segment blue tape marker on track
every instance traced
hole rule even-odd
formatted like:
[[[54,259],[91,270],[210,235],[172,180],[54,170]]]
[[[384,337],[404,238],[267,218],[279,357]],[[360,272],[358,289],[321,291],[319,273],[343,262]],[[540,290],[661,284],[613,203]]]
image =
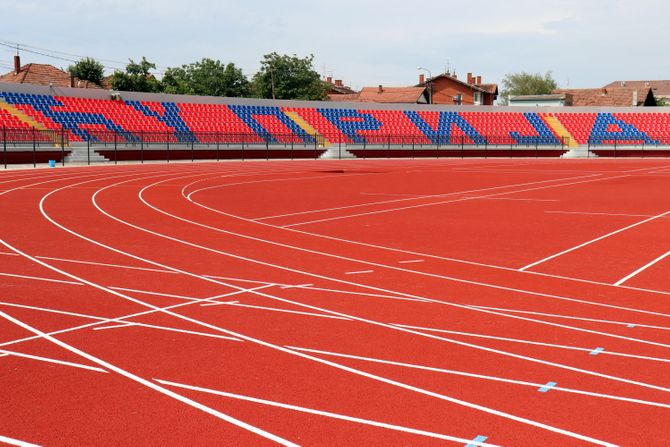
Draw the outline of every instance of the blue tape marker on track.
[[[594,355],[593,356],[597,355],[606,349],[599,347],[590,352],[590,355]]]
[[[629,328],[633,328],[637,325],[633,324],[628,324],[627,327]]]
[[[481,443],[487,440],[488,439],[487,436],[479,435],[473,439],[473,442],[476,442]],[[476,445],[468,443],[465,447],[477,447]]]
[[[540,392],[546,393],[547,392],[552,388],[558,384],[555,382],[548,382],[547,384],[537,390]]]

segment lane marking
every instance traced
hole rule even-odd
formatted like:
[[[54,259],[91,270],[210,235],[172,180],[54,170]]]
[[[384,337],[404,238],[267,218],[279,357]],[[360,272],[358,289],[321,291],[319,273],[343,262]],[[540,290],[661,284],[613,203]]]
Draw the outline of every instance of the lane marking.
[[[332,315],[299,311],[290,310],[270,307],[241,304],[237,302],[222,302],[218,303],[209,303],[201,304],[201,306],[209,306],[226,305],[230,306],[247,308],[279,312],[302,315],[325,318],[342,320],[351,321],[349,318]]]
[[[79,349],[49,335],[1,311],[0,312],[0,317],[4,318],[44,339],[88,360],[129,379],[174,399],[246,430],[285,446],[290,447],[298,447],[298,445],[263,430],[259,428],[220,412],[156,384],[149,380],[144,379],[132,373],[85,352]]]
[[[646,270],[669,256],[670,256],[670,251],[669,251],[655,259],[641,267],[636,270],[613,284],[616,286],[619,286]]]
[[[52,279],[53,278],[37,277],[33,276],[16,274],[4,273],[0,273],[0,276],[10,277],[40,281],[56,283],[81,286],[83,283],[64,280]]]
[[[560,211],[545,211],[545,213],[550,214],[556,214],[577,215],[598,216],[621,217],[644,217],[648,218],[650,217],[654,217],[654,215],[638,214],[615,213],[593,212],[582,212]],[[659,219],[666,219],[664,217]]]
[[[92,265],[125,269],[132,270],[155,272],[160,273],[175,274],[175,272],[165,270],[131,266],[114,264],[104,263],[89,261],[69,259],[41,256],[34,256],[39,259],[50,260],[64,262],[75,263],[87,265]]]
[[[203,332],[195,331],[163,326],[132,322],[126,322],[128,323],[111,326],[99,327],[92,328],[95,330],[105,330],[132,327],[140,327],[153,329],[172,332],[181,333],[200,336],[220,339],[232,341],[242,342],[242,340],[238,338],[216,334],[205,333]]]
[[[375,271],[373,270],[364,270],[360,271],[351,271],[343,273],[346,275],[352,275],[365,274],[372,273]]]
[[[287,285],[279,287],[282,289],[301,288],[308,288],[314,286],[314,284],[308,283],[307,284],[291,285]]]
[[[457,442],[469,442],[461,438],[407,427],[354,417],[332,412],[324,411],[263,399],[195,386],[181,383],[158,379],[153,379],[164,385],[230,398],[296,411],[335,419],[397,431],[423,436]],[[484,444],[482,440],[473,445],[488,447],[489,446],[493,447],[493,444]]]
[[[400,264],[406,264],[421,263],[425,261],[421,259],[417,259],[415,260],[402,260],[397,262]]]
[[[7,256],[19,256],[19,255],[15,253],[5,252],[0,252],[0,255]]]
[[[20,447],[40,447],[39,445],[15,439],[0,435],[0,443],[4,443],[10,445]]]
[[[441,329],[408,325],[393,323],[394,326],[403,327],[405,328],[457,335],[461,335],[470,337],[495,340],[516,343],[534,345],[561,349],[591,352],[591,348],[578,347],[574,346],[554,344],[514,338],[503,337],[472,333]],[[670,363],[670,359],[638,355],[613,351],[605,351],[604,354],[659,362]]]
[[[594,319],[595,318],[580,317],[546,313],[532,311],[528,311],[511,309],[486,306],[472,305],[470,307],[481,309],[486,309],[507,312],[551,317],[555,318],[585,321],[616,325],[624,325],[629,324],[629,322],[612,320]],[[661,330],[670,330],[670,327],[641,324],[636,324],[637,326]]]
[[[601,176],[603,174],[591,174],[589,175],[577,176],[554,179],[539,181],[497,186],[445,193],[419,196],[407,198],[381,201],[327,208],[269,216],[251,219],[251,221],[260,221],[279,218],[333,211],[371,206],[382,205],[393,203],[403,202],[422,199],[440,198],[458,195],[510,188],[535,184],[554,182]],[[192,196],[200,192],[198,189],[185,196],[189,201],[193,201]]]
[[[443,395],[361,371],[295,351],[225,329],[176,313],[163,310],[149,304],[106,288],[100,285],[76,276],[29,256],[0,239],[0,243],[34,262],[70,277],[81,281],[93,287],[156,310],[162,311],[169,315],[182,319],[253,342],[269,348],[329,365],[335,368],[370,378],[412,391],[503,417],[567,436],[601,445],[612,446],[613,444],[583,435],[497,410]],[[45,218],[54,225],[71,234],[114,252],[120,253],[132,258],[136,258],[159,267],[168,268],[192,277],[206,279],[196,274],[173,267],[168,267],[162,264],[142,258],[109,246],[68,229],[51,218],[44,210],[44,201],[54,193],[67,188],[63,187],[52,191],[43,197],[40,203],[40,211]],[[125,181],[110,185],[100,189],[92,196],[92,201],[95,207],[103,214],[114,220],[136,229],[168,239],[174,239],[184,244],[190,243],[153,232],[145,228],[139,227],[116,217],[101,209],[96,201],[97,195],[102,191],[129,181]],[[346,315],[339,315],[386,327],[393,328],[389,325]],[[337,312],[322,309],[298,303],[293,303],[302,306],[337,315]],[[291,302],[257,291],[252,293],[287,302]],[[139,198],[148,206],[154,208],[142,199],[142,191],[146,190],[148,186],[140,191]],[[414,332],[418,335],[431,338],[441,338],[426,334]],[[233,288],[238,287],[228,284],[223,284]],[[402,330],[410,333],[414,331]],[[208,281],[218,282],[212,279]]]
[[[589,178],[589,180],[585,180],[554,185],[536,187],[513,191],[507,191],[479,196],[462,197],[443,201],[432,202],[393,208],[389,208],[378,210],[347,215],[342,215],[278,226],[281,228],[289,228],[311,224],[337,220],[348,219],[357,217],[373,215],[420,208],[443,205],[500,196],[510,194],[516,194],[522,192],[533,191],[545,189],[599,181],[608,180],[621,177],[627,177],[630,175],[624,175],[617,177],[603,177],[596,179],[591,178],[599,175],[590,175],[588,176],[581,176],[570,178],[566,178],[565,180],[584,178]],[[553,181],[560,181],[558,180],[550,180],[546,181],[525,183],[531,185]],[[492,190],[498,188],[488,188]],[[525,184],[521,184],[517,186],[522,186]],[[518,185],[509,185],[512,187]]]
[[[10,356],[30,359],[48,363],[58,364],[61,365],[103,373],[107,373],[107,371],[103,369],[82,364],[66,361],[64,361],[46,357],[27,354],[19,352],[0,349],[0,353]]]
[[[603,235],[557,253],[534,262],[520,268],[519,271],[524,271],[531,268],[561,256],[565,254],[570,253],[584,247],[607,238],[621,233],[649,222],[666,216],[670,214],[670,210],[635,223]]]
[[[457,370],[453,370],[410,363],[387,360],[319,350],[292,346],[287,346],[288,348],[303,352],[356,360],[364,361],[372,363],[384,364],[412,369],[464,377],[479,379],[528,387],[536,389],[543,386],[542,384],[496,376],[485,375]],[[639,404],[670,409],[670,404],[644,400],[614,395],[605,394],[568,388],[556,387],[553,390],[570,393]]]
[[[547,392],[556,386],[558,384],[555,382],[549,382],[537,390],[540,392],[545,393]]]

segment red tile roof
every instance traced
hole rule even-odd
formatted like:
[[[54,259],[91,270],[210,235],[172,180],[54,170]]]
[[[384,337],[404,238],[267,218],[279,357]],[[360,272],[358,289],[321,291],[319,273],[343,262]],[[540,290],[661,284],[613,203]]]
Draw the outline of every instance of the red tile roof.
[[[351,95],[329,95],[329,98],[334,101],[372,102],[377,103],[400,103],[413,104],[426,102],[425,97],[426,87],[364,87],[360,93]]]
[[[589,106],[598,107],[622,107],[643,106],[649,100],[653,100],[653,96],[649,87],[640,89],[619,87],[618,88],[580,89],[554,90],[552,94],[566,94],[566,106],[581,106],[585,107]],[[637,104],[633,103],[635,92],[637,92]]]
[[[59,87],[71,87],[70,74],[51,65],[30,63],[21,67],[17,74],[13,71],[0,76],[0,82],[26,84],[32,84]],[[74,87],[99,89],[100,87],[88,81],[82,81],[76,78],[74,79]]]
[[[603,87],[608,89],[613,88],[631,88],[640,89],[651,88],[654,95],[661,96],[670,96],[670,80],[637,81],[615,81]]]

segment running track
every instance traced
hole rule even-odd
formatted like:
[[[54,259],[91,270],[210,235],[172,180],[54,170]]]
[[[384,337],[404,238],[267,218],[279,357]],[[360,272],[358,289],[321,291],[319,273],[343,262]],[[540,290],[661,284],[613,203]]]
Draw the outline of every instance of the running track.
[[[358,160],[350,161],[237,162],[23,170],[0,172],[0,445],[298,445],[379,446],[438,445],[473,446],[669,445],[670,441],[670,256],[670,162],[660,160]]]

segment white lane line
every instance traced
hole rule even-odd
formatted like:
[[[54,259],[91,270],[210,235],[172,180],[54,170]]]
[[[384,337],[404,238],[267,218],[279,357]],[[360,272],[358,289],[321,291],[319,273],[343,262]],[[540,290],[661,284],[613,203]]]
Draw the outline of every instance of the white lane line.
[[[422,263],[425,261],[421,259],[417,259],[415,260],[402,260],[397,262],[400,264],[409,264],[418,263]]]
[[[4,306],[20,308],[28,309],[71,316],[79,317],[88,319],[92,319],[104,321],[113,321],[105,317],[95,316],[91,315],[65,311],[48,308],[34,306],[8,302],[0,301],[0,306]]]
[[[271,282],[255,280],[245,279],[233,277],[227,277],[212,275],[201,275],[206,278],[216,279],[220,279],[226,281],[233,281],[237,282],[257,284],[271,286],[288,286],[290,285]]]
[[[118,325],[101,327],[95,327],[94,330],[105,330],[131,327],[140,327],[153,329],[172,332],[181,333],[200,336],[220,339],[232,341],[242,342],[242,340],[238,338],[216,334],[204,333],[205,332],[194,331],[164,326],[147,324],[143,323],[130,322]]]
[[[75,282],[71,281],[54,279],[50,278],[38,277],[33,276],[16,274],[4,273],[0,273],[0,276],[10,277],[40,281],[65,284],[81,286],[83,284],[79,282]]]
[[[622,217],[640,217],[647,218],[654,217],[653,215],[643,214],[636,214],[616,213],[594,212],[588,212],[566,211],[545,211],[545,213],[550,214],[580,215],[593,216],[599,216]],[[660,219],[666,219],[664,217]]]
[[[422,365],[380,359],[326,351],[292,346],[287,346],[288,348],[303,352],[364,361],[374,363],[384,364],[403,367],[407,368],[460,376],[531,387],[536,389],[545,385],[542,383],[536,383],[501,377],[485,375]],[[615,400],[670,409],[670,404],[625,397],[569,388],[559,387],[554,387],[551,389],[570,393]]]
[[[314,284],[308,283],[307,284],[291,285],[282,286],[279,288],[283,289],[300,288],[308,288],[314,286]]]
[[[132,322],[124,322],[118,324],[107,326],[101,326],[95,327],[92,329],[96,331],[114,329],[119,328],[123,328],[136,325]]]
[[[1,311],[0,312],[0,317],[4,318],[44,339],[105,368],[129,379],[192,407],[200,410],[213,416],[282,445],[293,447],[298,447],[298,445],[223,413],[183,396],[123,369],[94,356],[51,336]]]
[[[591,353],[595,348],[585,348],[573,346],[547,343],[528,340],[495,336],[457,331],[417,326],[393,323],[394,326],[412,329],[466,336],[469,337],[495,340],[500,341],[541,346],[554,348],[586,352]],[[670,359],[646,356],[618,352],[607,350],[600,353],[603,354],[646,360],[661,362],[666,363],[670,363]]]
[[[208,303],[200,305],[202,306],[209,306],[224,305],[254,309],[295,314],[302,315],[325,318],[342,320],[351,321],[349,318],[325,314],[297,311],[290,310],[278,308],[251,305],[243,304],[236,302],[223,302],[219,303]]]
[[[384,250],[441,260],[507,271],[520,272],[517,268],[506,267],[478,262],[401,249],[340,238],[293,228],[286,228],[230,214],[194,201],[182,193],[183,197],[195,205],[221,215],[274,228],[279,228],[283,230],[325,239]],[[522,273],[534,276],[548,277],[575,282],[610,287],[616,287],[655,294],[670,295],[670,292],[621,285],[617,286],[607,283],[540,272],[527,270]],[[325,253],[285,244],[280,244],[269,241],[262,242],[336,258],[349,259],[328,253]],[[255,240],[259,239],[198,223],[187,221],[216,231],[222,231],[235,236]],[[483,286],[497,288],[494,284],[476,283]],[[459,282],[458,278],[443,277],[443,278]],[[604,305],[601,303],[595,303],[586,301],[587,304]],[[633,311],[645,313],[647,311],[627,309]],[[533,294],[533,292],[521,290],[525,293]],[[568,298],[553,295],[554,298]],[[182,187],[183,192],[189,185]],[[175,218],[181,218],[170,215]]]
[[[315,254],[331,258],[354,262],[368,265],[383,268],[456,282],[516,293],[590,305],[658,316],[669,317],[670,314],[633,308],[545,293],[510,287],[438,274],[407,269],[389,265],[314,250],[264,239],[244,234],[238,233],[186,219],[153,206],[140,196],[141,201],[155,211],[180,221],[225,234],[293,250]],[[190,246],[226,256],[309,276],[387,293],[400,293],[368,285],[360,284],[281,266],[247,258],[167,236],[121,221],[123,223],[139,230]],[[249,222],[253,221],[218,210],[196,202],[190,201],[195,205],[219,214]],[[611,284],[572,279],[575,281],[591,283],[612,287]],[[315,236],[322,236],[316,234],[292,229],[287,230]],[[257,223],[274,228],[283,228],[274,225],[263,223]],[[400,294],[410,298],[427,299],[406,294]],[[530,274],[541,276],[549,276],[536,272],[526,272]],[[656,293],[670,295],[670,292],[664,292],[656,291]],[[626,287],[633,290],[646,291],[643,289]],[[361,245],[377,247],[373,245],[360,243]],[[511,271],[519,271],[515,269],[504,269]],[[446,302],[439,301],[440,305]],[[430,257],[435,257],[430,255],[424,255]],[[337,240],[337,238],[327,238]],[[446,303],[452,305],[456,303]]]
[[[630,321],[622,321],[598,319],[583,317],[579,317],[567,315],[546,313],[532,311],[511,309],[476,305],[470,305],[470,307],[481,309],[486,309],[514,313],[551,317],[565,319],[602,323],[606,324],[619,325],[625,326],[632,323],[639,327],[643,327],[661,330],[670,330],[670,327],[641,324]]]
[[[364,216],[374,215],[421,208],[436,206],[494,197],[511,194],[516,194],[522,192],[535,191],[550,188],[562,187],[567,186],[598,181],[610,180],[623,177],[629,177],[629,174],[616,177],[601,177],[597,179],[590,178],[591,179],[553,185],[537,186],[530,188],[513,191],[507,191],[478,196],[463,197],[440,201],[425,203],[394,208],[388,208],[366,212],[336,216],[284,225],[278,226],[281,228],[289,228],[316,223],[353,218]],[[530,185],[544,182],[531,182]],[[578,179],[584,177],[574,177]],[[585,176],[589,177],[595,176]]]
[[[615,286],[619,286],[641,273],[669,256],[670,256],[670,250],[664,254],[653,260],[626,276],[621,279],[614,284]]]
[[[40,361],[44,362],[57,364],[81,369],[103,373],[107,373],[107,371],[103,369],[82,364],[54,359],[46,357],[27,354],[19,352],[0,349],[0,352],[9,356],[24,358]]]
[[[380,294],[358,291],[351,291],[335,289],[318,287],[310,286],[299,287],[298,285],[293,288],[299,288],[312,291],[322,291],[332,293],[345,294],[357,296],[364,296],[385,299],[399,300],[404,301],[425,302],[429,302],[428,300],[421,298],[410,298],[402,296],[396,296]],[[389,291],[390,294],[394,292]]]
[[[177,313],[164,310],[109,289],[97,284],[61,270],[55,267],[33,258],[0,239],[0,243],[34,262],[70,277],[77,279],[93,287],[107,292],[178,318],[252,342],[285,353],[328,365],[341,370],[366,377],[415,392],[423,394],[481,411],[492,414],[549,431],[600,445],[613,446],[613,444],[546,424],[469,402],[436,393],[382,377],[377,376],[303,353],[299,353],[265,341],[244,335],[191,318]],[[168,268],[195,278],[206,279],[196,274],[173,267],[169,267],[154,261],[139,257],[96,241],[65,227],[51,218],[44,210],[44,201],[52,194],[66,188],[60,188],[49,193],[43,197],[40,203],[40,210],[43,216],[54,225],[67,232],[91,243],[122,254],[134,259],[138,259],[161,268]],[[117,186],[128,181],[106,186],[98,190],[92,197],[92,202],[98,211],[113,220],[144,232],[188,245],[195,245],[205,250],[215,251],[214,249],[197,245],[143,228],[109,214],[100,207],[96,200],[97,195],[113,186]],[[347,317],[361,321],[394,329],[399,329],[392,326],[315,307],[300,303],[296,303],[256,291],[255,294],[336,315]],[[139,196],[145,205],[167,215],[171,214],[153,207],[143,199],[142,194],[147,188],[165,181],[148,185],[140,191]],[[401,330],[408,333],[413,333],[424,337],[447,340],[443,338],[419,332],[407,330]],[[248,260],[260,264],[268,264],[257,260]],[[238,255],[226,254],[231,257],[242,258]],[[276,266],[283,270],[291,270],[286,267]],[[571,368],[564,365],[553,364],[565,368]],[[238,287],[232,285],[219,283],[234,288]],[[480,350],[484,348],[472,344]],[[591,375],[596,373],[584,371]],[[178,219],[183,219],[176,216],[170,215]],[[320,276],[315,274],[308,274],[312,276]],[[212,279],[208,281],[218,282]]]
[[[152,272],[172,274],[175,274],[175,272],[165,270],[149,268],[114,264],[104,263],[89,261],[69,259],[41,256],[35,256],[37,259],[50,260],[88,265],[92,265],[125,269],[130,270],[135,270]]]
[[[519,198],[512,198],[490,197],[478,197],[476,196],[471,198],[475,199],[488,200],[510,201],[514,201],[537,202],[559,202],[562,200],[556,199],[541,199]]]
[[[40,447],[39,445],[19,440],[0,435],[0,443],[2,443],[14,446],[21,447]]]
[[[346,275],[352,275],[367,274],[372,273],[375,271],[373,270],[364,270],[360,271],[351,271],[343,273]]]
[[[340,420],[397,431],[449,441],[485,447],[494,446],[493,444],[475,442],[462,438],[391,424],[354,417],[341,414],[313,409],[284,403],[221,391],[159,379],[153,379],[164,385],[201,392],[209,394],[261,404],[325,417]]]
[[[426,195],[414,194],[390,193],[378,193],[364,192],[360,192],[361,195],[379,196],[402,197],[413,197],[420,198],[418,197],[423,197]]]
[[[590,240],[578,245],[562,251],[529,264],[519,269],[519,271],[524,271],[543,263],[579,249],[594,243],[644,224],[657,219],[662,218],[670,214],[670,210],[666,212],[656,215],[644,220],[635,223],[611,232]]]
[[[570,180],[600,176],[601,174],[592,174],[588,175],[570,177],[518,184],[503,185],[491,187],[437,194],[426,195],[401,199],[397,199],[359,204],[312,210],[270,216],[266,216],[248,220],[255,221],[261,221],[284,217],[289,217],[308,214],[313,214],[317,213],[372,206],[430,198],[439,198],[495,190],[506,188],[510,188],[551,182],[556,182],[566,180]],[[189,201],[193,201],[192,196],[200,191],[196,190],[185,196]]]
[[[5,256],[19,256],[19,255],[15,253],[5,252],[0,252],[0,255]]]

